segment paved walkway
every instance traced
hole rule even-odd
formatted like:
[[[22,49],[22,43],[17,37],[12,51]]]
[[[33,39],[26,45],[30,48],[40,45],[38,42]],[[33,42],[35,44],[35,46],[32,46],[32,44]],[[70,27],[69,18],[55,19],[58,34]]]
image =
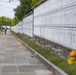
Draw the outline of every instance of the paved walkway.
[[[47,69],[37,58],[32,55],[32,53],[31,53],[17,40],[13,35],[9,35],[10,33],[8,30],[7,35],[0,35],[0,75],[53,75],[51,71],[47,70]]]

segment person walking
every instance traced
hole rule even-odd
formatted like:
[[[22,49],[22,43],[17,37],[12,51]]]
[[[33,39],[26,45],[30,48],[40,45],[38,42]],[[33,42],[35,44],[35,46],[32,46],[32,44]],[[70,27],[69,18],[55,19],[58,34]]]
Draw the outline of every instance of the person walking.
[[[6,35],[7,29],[7,27],[5,27],[4,30],[5,35]]]

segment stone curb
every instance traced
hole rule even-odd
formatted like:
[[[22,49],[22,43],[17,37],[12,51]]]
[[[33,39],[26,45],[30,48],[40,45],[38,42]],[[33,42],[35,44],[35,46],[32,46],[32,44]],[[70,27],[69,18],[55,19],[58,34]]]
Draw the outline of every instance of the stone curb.
[[[26,44],[16,36],[15,36],[24,46],[28,47],[31,52],[43,63],[52,71],[53,71],[55,75],[69,75],[62,70],[56,66],[52,63],[50,62],[45,58],[33,49],[29,46]]]

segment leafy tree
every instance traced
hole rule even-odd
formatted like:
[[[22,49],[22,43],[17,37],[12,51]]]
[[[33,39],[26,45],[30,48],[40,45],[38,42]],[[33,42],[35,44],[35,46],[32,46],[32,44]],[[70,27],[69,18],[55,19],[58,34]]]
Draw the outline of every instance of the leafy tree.
[[[41,0],[32,0],[31,6],[33,6],[39,2]]]
[[[15,17],[16,15],[20,21],[22,18],[23,17],[31,11],[32,11],[31,8],[33,6],[41,0],[20,0],[20,4],[15,10],[14,8],[15,13]]]
[[[32,0],[20,0],[20,6],[18,6],[15,10],[14,8],[15,13],[15,17],[16,15],[19,19],[20,21],[20,19],[31,11],[31,4]]]
[[[11,24],[12,26],[17,24],[19,20],[18,19],[16,16],[11,20]]]
[[[8,22],[9,18],[8,18],[4,16],[3,16],[1,17],[0,18],[0,25],[8,25],[9,23]]]
[[[19,18],[15,17],[13,19],[3,16],[1,17],[0,18],[0,26],[4,26],[2,25],[6,26],[10,26],[15,25],[18,23],[18,19]]]
[[[21,6],[18,6],[15,10],[14,8],[15,12],[15,16],[19,17],[17,18],[20,19],[22,18],[22,10]]]

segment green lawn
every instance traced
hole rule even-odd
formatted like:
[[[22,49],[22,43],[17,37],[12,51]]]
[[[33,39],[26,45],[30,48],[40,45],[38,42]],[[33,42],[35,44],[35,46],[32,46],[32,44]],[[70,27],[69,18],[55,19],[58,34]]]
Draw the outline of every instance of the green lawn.
[[[32,48],[35,50],[47,59],[51,62],[57,66],[70,75],[76,75],[76,64],[72,65],[67,64],[67,61],[64,59],[56,56],[49,51],[46,50],[40,46],[39,46],[33,42],[29,41],[30,40],[25,39],[17,34],[15,34],[17,37],[27,44]]]
[[[3,33],[0,29],[0,34],[4,34]]]

